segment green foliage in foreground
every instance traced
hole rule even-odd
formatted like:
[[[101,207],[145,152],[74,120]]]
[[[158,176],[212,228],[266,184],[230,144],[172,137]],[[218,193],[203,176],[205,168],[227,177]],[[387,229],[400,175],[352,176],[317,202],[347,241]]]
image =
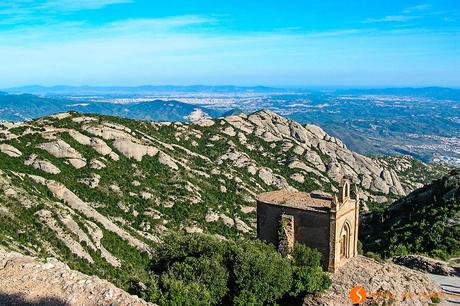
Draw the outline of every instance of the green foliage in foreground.
[[[293,283],[290,295],[295,297],[296,296],[314,293],[329,288],[331,284],[331,280],[322,270],[320,263],[321,256],[319,252],[304,245],[300,244],[296,244],[293,250],[291,264],[293,268]]]
[[[325,290],[330,286],[331,280],[321,269],[319,252],[302,245],[296,245],[291,259],[286,258],[276,251],[274,247],[260,241],[244,240],[236,242],[232,240],[218,240],[212,236],[201,234],[170,234],[156,250],[156,256],[151,263],[151,273],[155,276],[148,286],[142,287],[133,282],[130,291],[161,305],[218,305],[222,304],[245,305],[259,305],[272,304],[285,297],[302,297],[306,294]]]

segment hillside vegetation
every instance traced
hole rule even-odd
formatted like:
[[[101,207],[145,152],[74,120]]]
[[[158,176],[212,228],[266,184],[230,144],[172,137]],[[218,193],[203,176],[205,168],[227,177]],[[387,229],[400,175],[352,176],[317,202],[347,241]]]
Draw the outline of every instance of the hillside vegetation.
[[[366,221],[364,234],[365,248],[373,252],[377,252],[386,257],[397,255],[405,255],[415,253],[421,253],[447,260],[451,256],[460,256],[460,171],[456,170],[428,185],[413,192],[406,197],[401,199],[380,213],[375,213],[370,219]]]
[[[174,279],[196,276],[188,270],[198,262],[210,269],[219,268],[216,263],[194,256],[177,265],[179,270],[151,271],[151,260],[169,232],[205,233],[217,239],[237,240],[241,248],[255,236],[255,197],[261,192],[283,188],[292,190],[336,192],[339,181],[346,175],[360,186],[364,209],[377,208],[408,193],[429,179],[432,166],[414,162],[410,157],[387,159],[366,157],[351,151],[338,139],[330,136],[317,126],[309,125],[303,126],[269,111],[260,111],[247,116],[243,114],[217,119],[204,119],[191,123],[138,121],[105,116],[64,113],[16,124],[4,123],[0,125],[0,244],[7,248],[29,255],[58,258],[77,270],[107,279],[122,288],[143,292],[145,284],[160,291],[146,294],[153,300],[160,300],[177,286],[187,289],[175,281],[167,282],[165,276],[157,279],[151,275],[174,275]],[[213,288],[205,298],[216,302],[219,298],[236,300],[243,289],[215,295]],[[261,295],[258,301],[273,301],[291,292],[291,274],[283,291],[273,296]],[[265,247],[250,242],[246,248],[259,252],[272,252]],[[221,270],[224,277],[229,272],[228,284],[237,281],[231,277],[233,263]],[[316,290],[297,287],[297,293],[319,290],[321,285]],[[283,263],[291,266],[294,274],[294,262]],[[188,288],[202,292],[201,287]]]

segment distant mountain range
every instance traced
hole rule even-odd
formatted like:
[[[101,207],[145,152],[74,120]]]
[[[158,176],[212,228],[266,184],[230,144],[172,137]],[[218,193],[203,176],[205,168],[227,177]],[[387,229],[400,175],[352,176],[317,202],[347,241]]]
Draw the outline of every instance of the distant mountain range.
[[[65,85],[46,87],[46,86],[33,85],[29,86],[19,87],[4,89],[5,92],[12,93],[29,93],[43,95],[65,95],[80,94],[84,95],[93,94],[101,94],[105,95],[116,94],[128,94],[132,95],[137,94],[170,93],[229,93],[231,92],[246,93],[252,92],[259,93],[288,92],[288,89],[259,86],[253,86],[249,87],[228,85],[212,86],[205,85],[175,86],[170,85],[162,86],[153,86],[149,85],[128,87],[124,86],[103,86],[99,87],[95,86],[65,86]]]
[[[29,94],[14,95],[4,94],[0,94],[0,120],[11,121],[23,121],[65,111],[74,111],[98,114],[119,116],[132,119],[136,119],[162,121],[189,121],[189,117],[192,113],[197,112],[199,116],[218,117],[221,113],[217,111],[173,100],[169,101],[155,100],[148,102],[127,103],[83,102],[60,98],[47,98]]]
[[[421,88],[392,88],[370,89],[354,89],[340,90],[336,91],[336,94],[366,95],[385,95],[404,96],[427,97],[439,99],[457,99],[460,95],[460,89],[440,87],[425,87]]]
[[[328,92],[336,94],[370,95],[424,96],[445,99],[457,97],[460,95],[460,88],[434,87],[407,87],[385,88],[371,88],[367,89],[357,88],[349,88],[345,89],[337,88],[331,88],[287,87],[251,86],[217,85],[197,85],[181,86],[169,85],[117,86],[71,86],[63,85],[51,86],[31,85],[26,86],[1,89],[5,92],[18,94],[23,93],[28,93],[40,95],[73,95],[77,94],[86,95],[96,94],[105,95],[119,95],[123,94],[136,95],[140,95],[166,93],[291,93],[295,92],[299,93],[314,92]]]

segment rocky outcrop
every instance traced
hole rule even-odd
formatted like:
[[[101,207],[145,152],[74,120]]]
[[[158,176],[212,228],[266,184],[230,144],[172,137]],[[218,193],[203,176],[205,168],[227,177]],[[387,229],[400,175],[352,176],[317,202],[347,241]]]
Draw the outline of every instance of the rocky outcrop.
[[[100,213],[91,207],[63,185],[55,181],[45,179],[38,176],[29,176],[36,182],[46,186],[53,194],[56,198],[63,201],[73,209],[81,213],[87,217],[96,221],[103,225],[105,229],[111,231],[127,241],[132,245],[140,249],[140,250],[149,252],[150,248],[143,242],[134,237]]]
[[[80,243],[73,239],[72,236],[67,233],[61,228],[57,222],[53,217],[53,213],[45,209],[38,211],[35,215],[39,220],[53,231],[58,239],[74,254],[81,258],[86,260],[91,263],[94,263],[94,261],[90,255],[83,247]]]
[[[1,152],[11,157],[18,157],[22,156],[22,153],[17,149],[11,145],[5,144],[0,144],[0,152]]]
[[[82,178],[77,181],[79,182],[86,185],[90,188],[95,188],[99,186],[99,181],[100,183],[101,176],[97,174],[92,174],[92,176],[86,178]]]
[[[106,168],[106,164],[102,161],[98,159],[92,159],[90,162],[90,168],[98,170],[105,168]]]
[[[210,116],[201,109],[197,108],[196,108],[188,115],[183,118],[193,122],[196,121],[200,121],[207,118],[210,118]]]
[[[125,156],[133,159],[140,162],[145,155],[151,156],[155,156],[158,152],[157,148],[141,144],[136,143],[128,139],[117,139],[113,142],[113,146],[121,153]]]
[[[94,126],[94,125],[87,124],[82,126],[82,128],[84,131],[107,140],[126,139],[133,140],[134,138],[125,129],[119,129],[112,127],[111,127],[104,125],[98,125]]]
[[[60,120],[73,116],[70,113],[66,112],[62,113],[58,113],[53,115],[51,115],[48,117],[55,119]]]
[[[44,305],[95,306],[130,306],[153,305],[142,300],[136,296],[132,296],[110,283],[95,276],[89,276],[70,269],[67,265],[53,258],[49,258],[45,261],[0,249],[0,305],[34,305],[39,302]]]
[[[366,290],[367,294],[366,300],[362,305],[428,305],[431,301],[431,297],[435,297],[442,294],[442,289],[428,278],[425,274],[387,262],[381,263],[365,257],[359,256],[347,261],[332,277],[332,285],[330,289],[324,293],[316,295],[307,296],[304,302],[304,306],[315,305],[335,306],[338,305],[353,305],[349,297],[350,290],[356,286],[361,286]]]
[[[62,140],[58,140],[50,142],[41,144],[37,147],[46,151],[52,155],[58,158],[62,158],[66,159],[69,163],[77,169],[81,168],[86,166],[86,159],[76,150],[69,145],[69,144]]]
[[[179,168],[172,158],[167,154],[161,151],[160,151],[158,155],[158,161],[162,164],[167,166],[173,170],[178,170]]]
[[[272,142],[284,140],[288,140],[293,143],[290,147],[296,155],[303,154],[304,158],[310,163],[308,170],[320,173],[326,172],[329,177],[338,183],[345,176],[351,178],[354,183],[357,183],[372,191],[388,194],[391,193],[401,196],[406,194],[397,175],[392,170],[383,167],[372,159],[348,150],[347,148],[340,140],[329,135],[318,126],[310,125],[303,126],[296,122],[290,120],[267,110],[263,110],[252,114],[246,120],[244,115],[227,118],[227,122],[231,124],[234,128],[241,130],[248,134],[253,134],[268,142]],[[324,156],[327,156],[327,160],[323,160],[319,153]]]
[[[413,269],[434,274],[450,276],[456,275],[456,270],[452,267],[449,266],[446,262],[438,260],[433,259],[425,256],[419,255],[409,255],[405,256],[397,256],[392,258],[392,261],[396,264],[404,266]]]
[[[34,168],[50,174],[58,174],[62,171],[50,162],[39,158],[34,154],[33,154],[23,163],[27,166],[30,166]]]
[[[89,137],[75,130],[70,130],[69,133],[75,140],[81,144],[92,147],[95,151],[102,155],[109,155],[112,151],[112,150],[105,142],[105,141],[97,137]]]
[[[108,155],[112,153],[112,149],[101,139],[97,137],[93,137],[92,139],[91,137],[90,145],[95,151],[102,155]]]

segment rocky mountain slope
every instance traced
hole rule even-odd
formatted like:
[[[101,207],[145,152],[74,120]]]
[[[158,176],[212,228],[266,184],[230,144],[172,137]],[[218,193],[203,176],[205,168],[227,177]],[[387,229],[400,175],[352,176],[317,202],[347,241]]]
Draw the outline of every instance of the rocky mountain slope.
[[[144,301],[137,297],[130,295],[111,284],[94,276],[91,277],[70,269],[67,265],[52,258],[48,258],[46,261],[12,252],[8,252],[0,247],[0,305],[36,305],[59,306],[67,305],[72,306],[110,306],[132,306],[153,305]]]
[[[66,262],[73,268],[105,278],[124,288],[134,274],[139,281],[149,278],[145,271],[152,245],[161,241],[162,234],[169,229],[211,233],[219,237],[250,237],[255,235],[255,196],[261,192],[281,188],[309,191],[318,190],[335,193],[340,179],[347,176],[360,186],[365,209],[405,195],[430,179],[427,173],[444,170],[418,163],[409,157],[371,158],[352,152],[339,140],[325,133],[321,128],[311,125],[303,126],[269,111],[259,111],[248,116],[242,115],[213,119],[204,119],[190,123],[137,121],[104,116],[63,113],[23,123],[0,125],[0,244],[22,253],[41,256],[53,256]]]

